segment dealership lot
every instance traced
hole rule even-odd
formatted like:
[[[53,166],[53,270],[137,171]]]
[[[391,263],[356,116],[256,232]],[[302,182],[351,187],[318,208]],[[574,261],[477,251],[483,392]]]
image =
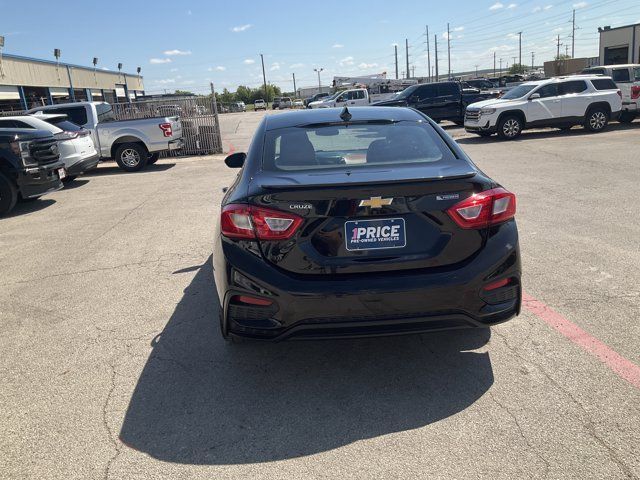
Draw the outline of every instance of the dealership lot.
[[[518,215],[526,299],[521,317],[488,331],[451,332],[409,337],[298,343],[227,345],[218,337],[211,257],[213,227],[224,187],[236,177],[219,156],[165,159],[139,173],[127,175],[108,163],[63,190],[41,200],[19,205],[10,217],[0,220],[0,255],[4,271],[0,283],[0,353],[1,367],[0,410],[4,413],[0,468],[4,478],[411,478],[640,478],[640,326],[637,321],[640,310],[640,228],[633,196],[639,181],[638,122],[594,135],[577,128],[565,134],[554,130],[527,131],[513,143],[475,137],[452,125],[445,126],[483,170],[518,195]],[[221,129],[226,150],[244,151],[263,112],[223,114]]]

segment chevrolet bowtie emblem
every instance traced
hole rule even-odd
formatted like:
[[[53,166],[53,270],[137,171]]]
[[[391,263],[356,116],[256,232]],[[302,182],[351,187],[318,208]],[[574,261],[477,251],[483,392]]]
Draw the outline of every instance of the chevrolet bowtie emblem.
[[[380,208],[383,206],[391,205],[393,198],[372,197],[367,200],[361,200],[359,204],[360,207],[365,207],[367,206],[371,208]]]

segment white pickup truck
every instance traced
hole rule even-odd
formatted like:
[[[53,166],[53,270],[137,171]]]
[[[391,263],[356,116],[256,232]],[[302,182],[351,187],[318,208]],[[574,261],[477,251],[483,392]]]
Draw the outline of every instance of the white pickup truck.
[[[610,65],[590,67],[582,71],[583,74],[602,75],[611,77],[621,91],[622,101],[622,110],[619,121],[625,123],[630,123],[640,115],[640,64],[625,64],[623,65]]]
[[[349,106],[347,107],[369,105],[371,102],[367,89],[363,88],[345,90],[337,92],[331,96],[318,101],[312,102],[308,104],[308,108],[316,109],[317,108],[327,108]]]
[[[115,159],[121,169],[129,172],[141,170],[148,164],[154,164],[159,157],[159,153],[163,151],[180,149],[183,145],[182,134],[182,126],[178,116],[171,116],[126,120],[115,120],[111,105],[104,102],[77,102],[39,107],[29,110],[30,114],[56,113],[65,114],[71,122],[81,126],[90,131],[95,145],[102,159]]]

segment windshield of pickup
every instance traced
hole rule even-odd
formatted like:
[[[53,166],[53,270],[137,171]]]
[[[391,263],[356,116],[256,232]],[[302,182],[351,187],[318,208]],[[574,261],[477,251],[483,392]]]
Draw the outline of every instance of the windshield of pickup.
[[[396,96],[395,99],[403,99],[407,98],[412,95],[414,91],[418,88],[418,85],[414,85],[405,89]]]
[[[522,98],[539,85],[520,85],[505,93],[500,99],[515,99]]]

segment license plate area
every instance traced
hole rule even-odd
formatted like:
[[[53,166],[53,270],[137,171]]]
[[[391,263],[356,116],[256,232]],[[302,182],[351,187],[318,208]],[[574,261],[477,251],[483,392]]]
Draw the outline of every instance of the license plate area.
[[[406,247],[406,239],[405,222],[403,218],[384,218],[386,219],[366,220],[357,220],[345,222],[345,246],[348,251],[356,251],[386,249],[401,248]]]

